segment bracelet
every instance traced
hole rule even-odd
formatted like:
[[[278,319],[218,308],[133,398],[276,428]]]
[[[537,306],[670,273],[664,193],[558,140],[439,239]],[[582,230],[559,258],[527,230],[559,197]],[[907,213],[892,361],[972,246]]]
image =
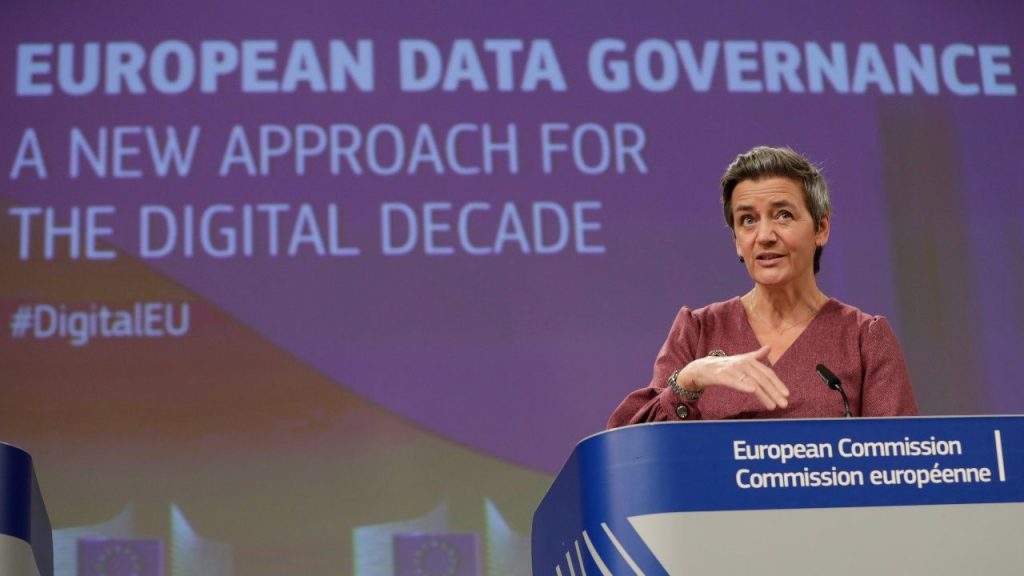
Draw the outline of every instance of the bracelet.
[[[698,400],[703,395],[703,390],[695,392],[690,391],[683,388],[678,384],[677,379],[679,373],[682,369],[677,369],[671,373],[668,379],[669,386],[674,392],[685,400],[694,401]]]

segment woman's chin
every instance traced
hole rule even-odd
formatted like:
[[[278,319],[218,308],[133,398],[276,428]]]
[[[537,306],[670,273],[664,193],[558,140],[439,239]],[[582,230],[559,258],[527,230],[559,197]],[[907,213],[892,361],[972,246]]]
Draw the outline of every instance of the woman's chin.
[[[791,276],[780,270],[764,270],[753,273],[752,277],[755,283],[765,287],[772,288],[783,286],[791,282],[792,280]]]

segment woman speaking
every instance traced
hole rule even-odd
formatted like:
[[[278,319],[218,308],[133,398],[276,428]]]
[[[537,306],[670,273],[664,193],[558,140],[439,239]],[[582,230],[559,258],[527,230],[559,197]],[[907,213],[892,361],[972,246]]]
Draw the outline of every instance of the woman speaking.
[[[829,388],[816,368],[822,364],[841,381],[853,416],[904,416],[917,414],[909,374],[895,335],[884,317],[869,315],[824,294],[815,283],[821,255],[830,233],[830,201],[827,185],[821,173],[803,156],[788,148],[757,147],[739,156],[727,169],[720,183],[725,219],[734,236],[737,255],[753,281],[753,288],[744,295],[694,310],[682,307],[655,362],[651,385],[627,395],[608,421],[609,428],[652,421],[742,418],[812,418],[844,416],[844,402],[838,391]]]

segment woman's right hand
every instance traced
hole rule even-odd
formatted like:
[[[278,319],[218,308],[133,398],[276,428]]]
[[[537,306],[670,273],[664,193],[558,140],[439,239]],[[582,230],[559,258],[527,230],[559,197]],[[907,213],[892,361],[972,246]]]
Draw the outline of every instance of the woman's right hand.
[[[692,361],[681,370],[677,377],[677,384],[684,389],[693,392],[699,392],[711,386],[724,386],[742,392],[755,395],[768,411],[787,406],[789,393],[788,389],[771,368],[761,361],[769,356],[770,346],[764,346],[758,350],[733,356],[710,356]]]

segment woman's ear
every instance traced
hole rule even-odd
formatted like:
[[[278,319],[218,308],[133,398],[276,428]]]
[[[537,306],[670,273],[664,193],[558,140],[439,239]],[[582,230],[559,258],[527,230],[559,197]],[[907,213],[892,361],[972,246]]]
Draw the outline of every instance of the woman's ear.
[[[822,247],[826,245],[828,241],[830,233],[830,214],[824,214],[818,224],[815,234],[815,243],[817,247]]]

